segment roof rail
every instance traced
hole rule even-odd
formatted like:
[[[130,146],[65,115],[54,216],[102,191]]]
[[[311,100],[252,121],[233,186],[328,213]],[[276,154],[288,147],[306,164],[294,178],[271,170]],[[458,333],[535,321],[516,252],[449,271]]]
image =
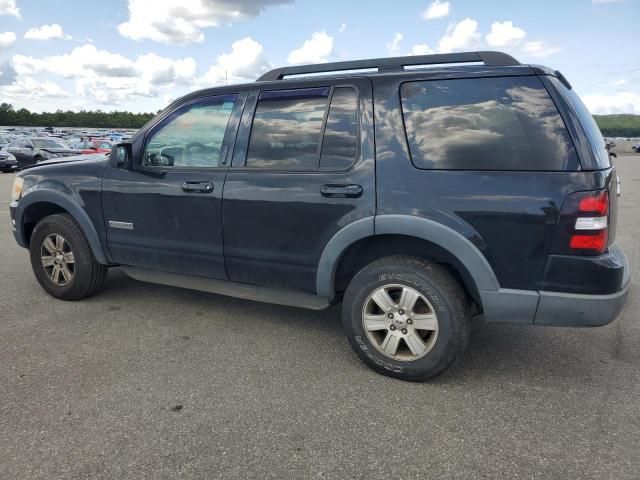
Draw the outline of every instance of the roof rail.
[[[480,51],[476,52],[467,52],[384,58],[316,64],[276,68],[263,74],[257,81],[267,81],[282,80],[285,76],[353,70],[370,69],[376,69],[380,72],[402,70],[405,66],[430,65],[456,63],[482,62],[488,66],[506,66],[521,65],[518,61],[506,53],[494,51]]]

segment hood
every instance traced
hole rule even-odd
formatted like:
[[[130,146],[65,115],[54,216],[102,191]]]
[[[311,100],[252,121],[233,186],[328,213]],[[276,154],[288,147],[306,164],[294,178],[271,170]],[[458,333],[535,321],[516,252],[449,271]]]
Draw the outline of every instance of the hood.
[[[41,148],[40,150],[51,153],[61,155],[76,155],[80,154],[80,150],[63,148]]]
[[[74,162],[82,163],[83,162],[91,162],[108,159],[109,155],[102,153],[96,154],[90,154],[78,155],[62,157],[54,158],[37,163],[26,168],[38,167],[43,166],[59,164]]]

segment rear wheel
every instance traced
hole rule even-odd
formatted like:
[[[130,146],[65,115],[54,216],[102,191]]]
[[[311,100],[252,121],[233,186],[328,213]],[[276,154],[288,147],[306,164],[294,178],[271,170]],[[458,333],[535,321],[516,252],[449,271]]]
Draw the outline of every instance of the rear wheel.
[[[30,242],[30,257],[33,271],[39,283],[48,293],[57,298],[68,300],[78,300],[95,294],[101,287],[107,275],[107,267],[97,262],[83,233],[72,217],[66,214],[57,214],[46,217],[37,224],[32,234]]]
[[[360,358],[373,369],[383,374],[397,378],[416,381],[432,378],[446,370],[462,353],[468,341],[470,326],[468,304],[464,291],[445,268],[420,258],[404,256],[390,256],[372,263],[356,274],[345,292],[343,307],[343,325],[352,346]]]

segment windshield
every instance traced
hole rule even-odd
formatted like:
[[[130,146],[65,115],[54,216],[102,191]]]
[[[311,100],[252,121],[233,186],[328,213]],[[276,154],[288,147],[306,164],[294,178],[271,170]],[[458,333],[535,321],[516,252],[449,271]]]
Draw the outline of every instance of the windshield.
[[[0,136],[0,144],[4,144],[9,143],[7,139],[5,139],[5,137]]]
[[[35,147],[41,149],[53,148],[60,149],[69,149],[70,147],[62,142],[50,139],[33,139],[32,141]]]

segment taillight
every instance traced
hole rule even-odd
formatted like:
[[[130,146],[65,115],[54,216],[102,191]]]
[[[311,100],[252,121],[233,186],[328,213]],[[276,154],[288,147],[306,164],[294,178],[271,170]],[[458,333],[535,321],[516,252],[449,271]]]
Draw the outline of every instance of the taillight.
[[[594,194],[587,192],[579,192],[586,196],[580,199],[579,206],[579,211],[586,213],[596,213],[601,216],[607,215],[609,210],[609,197],[607,189]]]
[[[561,210],[557,228],[551,248],[551,253],[561,253],[589,255],[596,255],[604,253],[608,247],[609,211],[609,193],[607,189],[589,192],[576,192],[567,198]]]
[[[606,249],[608,238],[608,234],[607,230],[602,230],[593,235],[588,235],[576,234],[571,236],[570,241],[570,248],[577,250],[595,250],[602,254]]]

